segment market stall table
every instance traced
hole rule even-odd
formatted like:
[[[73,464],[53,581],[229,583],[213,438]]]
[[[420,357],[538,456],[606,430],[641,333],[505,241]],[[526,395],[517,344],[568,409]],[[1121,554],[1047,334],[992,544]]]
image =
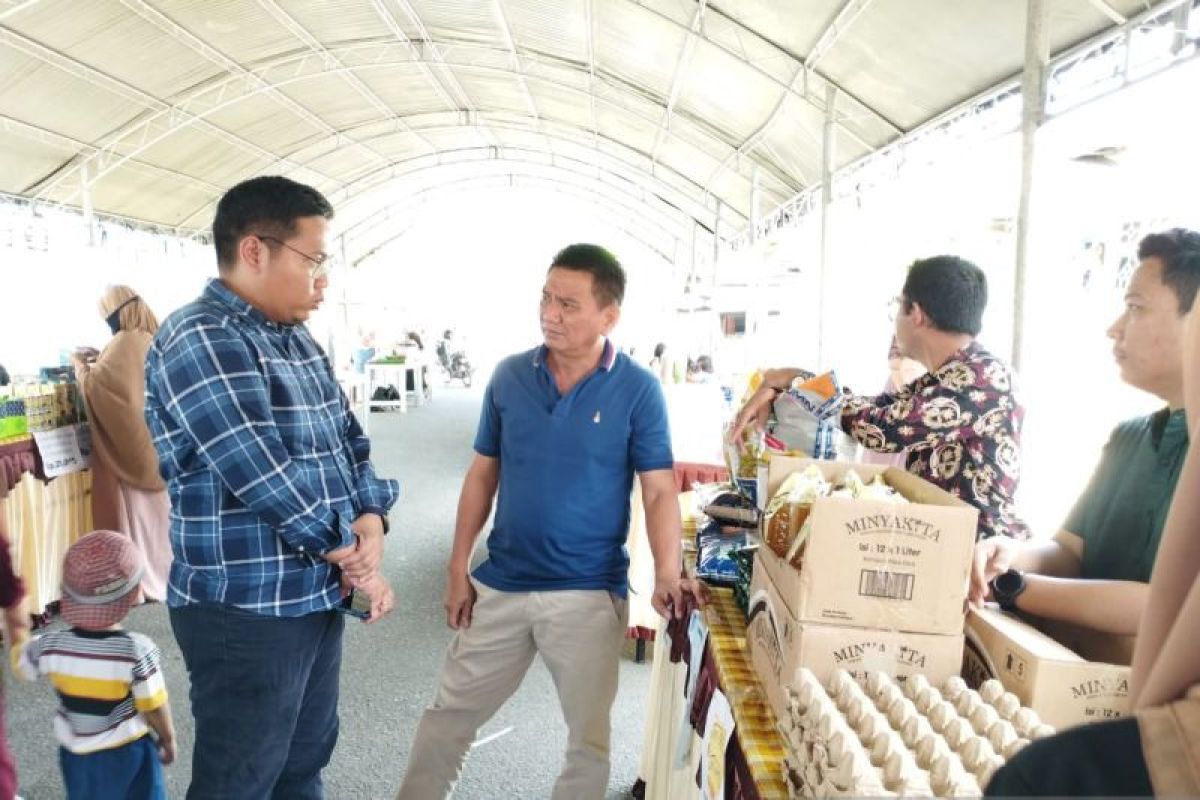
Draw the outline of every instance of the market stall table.
[[[655,640],[655,632],[659,618],[651,603],[655,580],[653,558],[645,525],[645,517],[640,482],[635,481],[631,501],[630,526],[627,542],[630,563],[628,572],[629,588],[629,638],[636,639],[635,660],[640,661],[644,658],[645,642]],[[686,492],[696,483],[722,482],[728,479],[728,471],[723,465],[676,462],[674,466],[674,475],[677,491]]]
[[[396,387],[399,396],[398,400],[369,400],[370,407],[399,408],[403,414],[408,410],[408,393],[414,394],[413,402],[414,406],[420,406],[424,400],[425,388],[423,377],[422,362],[409,358],[403,363],[383,363],[371,362],[366,365],[367,373],[367,396],[372,399],[376,388],[390,384]],[[413,391],[406,390],[409,374],[412,374]]]
[[[24,580],[32,612],[39,614],[60,597],[62,559],[69,545],[92,529],[91,502],[91,472],[86,469],[45,482],[32,438],[0,445],[0,531],[9,541],[15,570]]]
[[[729,589],[713,588],[710,604],[701,611],[709,635],[702,654],[690,653],[686,625],[677,621],[661,623],[653,662],[649,705],[639,779],[633,794],[647,800],[680,800],[702,796],[697,781],[702,736],[687,721],[703,726],[703,711],[699,706],[707,702],[703,686],[718,687],[729,701],[736,727],[726,753],[726,797],[750,800],[788,797],[783,771],[785,749],[764,692],[746,654],[746,622]],[[691,704],[684,700],[689,670],[700,670]]]
[[[44,431],[56,432],[56,426],[68,432],[79,418],[73,386],[34,384],[7,388],[7,395],[25,403],[29,429],[37,434],[23,433],[0,441],[0,531],[9,541],[15,570],[24,580],[32,612],[39,615],[60,598],[62,560],[68,546],[93,528],[91,499],[92,475],[90,470],[79,468],[87,462],[76,453],[73,470],[54,478],[56,463],[44,464],[41,451],[34,437]],[[61,452],[55,455],[61,465]]]
[[[364,434],[369,434],[370,388],[367,374],[349,373],[339,375],[337,380],[359,422]]]

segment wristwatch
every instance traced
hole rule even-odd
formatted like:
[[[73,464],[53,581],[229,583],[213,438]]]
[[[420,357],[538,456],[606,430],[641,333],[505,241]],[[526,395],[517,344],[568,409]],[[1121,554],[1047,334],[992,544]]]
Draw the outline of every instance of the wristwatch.
[[[1028,587],[1023,573],[1014,569],[1010,569],[994,578],[991,583],[992,594],[1002,610],[1011,612],[1017,610],[1016,600]]]

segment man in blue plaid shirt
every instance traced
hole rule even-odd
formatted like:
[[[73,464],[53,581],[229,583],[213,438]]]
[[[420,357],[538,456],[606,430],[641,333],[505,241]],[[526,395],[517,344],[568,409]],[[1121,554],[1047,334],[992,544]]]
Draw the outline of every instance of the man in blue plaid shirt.
[[[170,573],[168,599],[171,623],[189,671],[196,732],[189,798],[322,798],[321,772],[337,743],[343,596],[352,588],[370,598],[370,622],[388,614],[395,599],[380,572],[387,513],[398,497],[398,483],[377,478],[369,460],[369,444],[335,379],[329,361],[303,323],[320,304],[329,280],[325,233],[333,209],[317,190],[280,177],[261,177],[237,185],[220,200],[212,228],[220,272],[197,300],[171,315],[156,336],[146,364],[146,412],[172,505],[170,530],[174,559]]]

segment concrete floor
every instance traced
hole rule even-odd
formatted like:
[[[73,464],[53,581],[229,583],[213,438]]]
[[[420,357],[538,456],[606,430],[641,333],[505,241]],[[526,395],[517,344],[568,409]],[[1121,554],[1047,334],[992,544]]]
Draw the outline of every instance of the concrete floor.
[[[449,635],[441,605],[444,569],[450,548],[457,495],[470,457],[481,391],[437,386],[433,404],[400,413],[374,413],[370,424],[378,473],[401,480],[402,497],[392,514],[384,568],[398,596],[398,609],[386,620],[371,626],[347,625],[342,673],[341,738],[326,774],[326,796],[334,800],[393,798],[404,769],[416,723],[434,688]],[[536,661],[519,691],[481,731],[455,796],[461,800],[547,797],[559,768],[566,735],[553,685],[541,661]],[[6,697],[9,740],[19,767],[21,794],[27,800],[56,800],[63,796],[51,723],[56,702],[47,683],[18,684],[8,675]],[[190,776],[193,727],[188,702],[188,681],[163,605],[146,605],[133,611],[126,627],[146,633],[160,645],[178,733],[178,759],[166,771],[170,797],[183,798]],[[624,798],[636,779],[651,665],[622,661],[621,688],[613,710],[612,769],[609,798]]]

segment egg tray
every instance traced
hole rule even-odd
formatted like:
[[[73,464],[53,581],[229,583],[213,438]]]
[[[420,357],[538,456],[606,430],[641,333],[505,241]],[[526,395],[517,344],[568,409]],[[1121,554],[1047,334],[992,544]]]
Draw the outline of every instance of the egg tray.
[[[861,683],[844,670],[836,670],[827,685],[822,685],[809,669],[797,669],[795,686],[788,688],[788,718],[778,724],[787,746],[787,781],[791,797],[901,796],[910,797],[980,797],[995,771],[1030,742],[1056,732],[995,679],[987,681],[977,691],[969,689],[960,677],[949,678],[939,689],[921,675],[909,676],[902,687],[884,672],[870,672]]]

